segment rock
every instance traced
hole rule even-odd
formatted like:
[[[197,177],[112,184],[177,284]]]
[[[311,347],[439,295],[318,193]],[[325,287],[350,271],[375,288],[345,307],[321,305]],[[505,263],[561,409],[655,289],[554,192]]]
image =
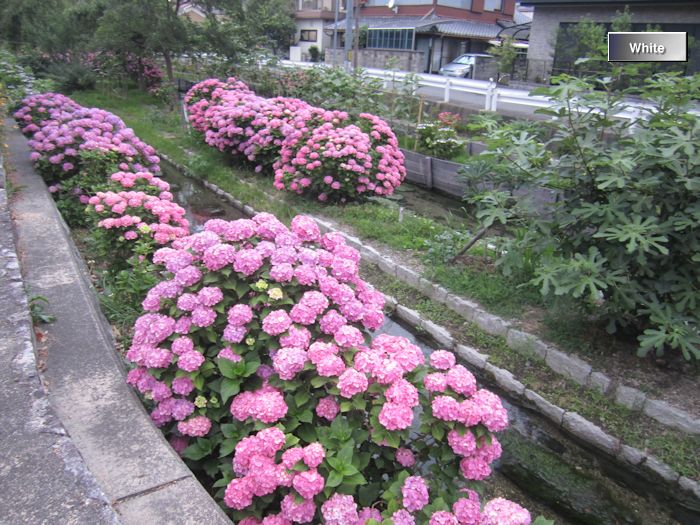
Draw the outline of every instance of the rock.
[[[493,376],[495,382],[501,389],[516,397],[520,397],[525,393],[526,387],[522,383],[515,379],[512,373],[506,370],[497,367],[486,362],[484,369]]]
[[[476,309],[474,313],[473,321],[484,331],[492,335],[505,337],[510,326],[508,322],[483,310]]]
[[[403,282],[408,285],[415,288],[418,287],[420,279],[420,275],[412,270],[408,268],[401,265],[397,265],[396,273],[396,277]]]
[[[475,349],[471,347],[464,345],[456,345],[456,352],[458,356],[466,361],[470,365],[475,368],[480,370],[484,368],[487,363],[488,356],[479,352]]]
[[[678,481],[680,477],[679,473],[675,471],[669,466],[653,456],[648,456],[643,465],[644,468],[659,477],[664,481],[668,483],[674,483]]]
[[[674,427],[688,433],[696,434],[700,434],[700,422],[684,412],[662,401],[649,399],[647,398],[643,408],[645,415],[651,417],[665,425]]]
[[[449,350],[454,346],[454,340],[449,331],[443,327],[436,324],[430,321],[423,320],[422,325],[423,329],[443,348]]]
[[[467,300],[452,294],[448,294],[446,298],[445,303],[448,307],[467,320],[472,321],[475,312],[478,308],[478,304]]]
[[[612,383],[610,379],[604,374],[599,372],[592,372],[589,378],[588,384],[589,388],[593,389],[604,395],[607,395]]]
[[[415,328],[419,327],[421,322],[421,318],[419,313],[413,310],[402,305],[398,305],[396,308],[396,315],[403,321],[407,323],[411,326]]]
[[[577,384],[586,385],[589,377],[592,372],[591,366],[575,356],[571,356],[554,348],[550,348],[546,355],[546,362],[551,369],[574,380]]]
[[[615,401],[620,404],[634,411],[641,411],[642,407],[645,403],[646,397],[644,393],[636,389],[620,385],[616,388],[615,397]]]
[[[524,394],[525,399],[532,403],[537,411],[545,416],[558,426],[561,426],[565,412],[563,409],[551,403],[538,394],[531,390],[526,390]]]
[[[609,435],[600,428],[576,413],[570,412],[564,413],[562,427],[585,442],[612,455],[616,455],[621,445],[620,440]]]

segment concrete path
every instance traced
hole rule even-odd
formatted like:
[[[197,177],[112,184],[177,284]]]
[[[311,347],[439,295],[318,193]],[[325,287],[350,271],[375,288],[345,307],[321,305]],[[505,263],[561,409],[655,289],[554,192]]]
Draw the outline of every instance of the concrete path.
[[[229,520],[196,480],[151,422],[139,400],[125,383],[123,363],[115,350],[109,325],[101,313],[85,267],[43,182],[29,162],[26,141],[9,119],[5,126],[13,183],[21,187],[11,204],[24,283],[29,295],[42,295],[49,300],[48,311],[58,319],[45,327],[46,341],[38,346],[39,366],[49,401],[34,402],[28,386],[14,395],[15,399],[25,398],[26,409],[18,410],[13,400],[3,398],[0,418],[11,417],[0,431],[34,423],[36,406],[50,407],[65,430],[36,437],[49,441],[48,447],[62,439],[80,453],[63,457],[56,448],[53,470],[50,462],[43,462],[42,442],[25,442],[21,436],[0,435],[7,443],[0,458],[0,524],[9,516],[18,516],[6,523],[112,523],[118,521],[137,524],[187,523],[230,524]],[[29,342],[9,352],[4,349],[12,346],[14,325],[0,324],[3,385],[18,381],[4,376],[19,368],[25,375],[34,373],[32,391],[39,389]],[[65,495],[48,481],[65,480]],[[37,517],[22,518],[22,512],[36,512]],[[2,305],[11,303],[12,298],[3,293]],[[68,481],[68,473],[83,484]],[[25,317],[22,330],[29,330]],[[9,228],[6,224],[1,230],[7,234]],[[67,470],[61,478],[56,471]],[[52,511],[62,519],[52,519]]]
[[[6,181],[0,160],[0,291],[0,412],[0,524],[33,523],[118,523],[117,516],[50,406],[46,392],[38,374],[34,351],[33,329],[13,237],[13,231],[7,199]]]

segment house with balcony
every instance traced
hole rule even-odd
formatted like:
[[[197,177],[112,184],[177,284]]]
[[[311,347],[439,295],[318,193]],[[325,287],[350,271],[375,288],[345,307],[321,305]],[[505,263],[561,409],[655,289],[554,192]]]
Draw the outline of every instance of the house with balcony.
[[[436,72],[445,64],[464,53],[482,53],[507,29],[530,21],[517,16],[514,0],[356,0],[355,16],[358,20],[357,25],[366,31],[366,41],[358,56],[360,66],[384,68],[389,64],[395,64],[398,69],[417,72]],[[340,33],[339,43],[344,39],[345,22],[326,24],[326,34],[331,35],[335,30]],[[334,50],[326,49],[326,61],[339,61],[339,56],[344,54],[342,49]]]

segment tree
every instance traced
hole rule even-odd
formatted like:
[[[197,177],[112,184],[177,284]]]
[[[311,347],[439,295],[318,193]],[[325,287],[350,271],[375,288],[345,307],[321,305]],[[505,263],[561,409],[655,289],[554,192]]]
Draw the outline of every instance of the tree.
[[[500,46],[493,46],[488,49],[488,52],[496,57],[498,66],[499,78],[503,74],[509,74],[513,71],[513,67],[518,55],[517,49],[514,46],[514,40],[512,36],[506,36],[501,42]]]
[[[128,0],[123,2],[113,3],[99,20],[94,42],[100,49],[111,51],[122,57],[131,56],[136,57],[140,65],[144,58],[157,54],[163,55],[168,79],[172,84],[174,80],[172,64],[172,55],[190,48],[190,37],[185,23],[178,15],[182,0]]]

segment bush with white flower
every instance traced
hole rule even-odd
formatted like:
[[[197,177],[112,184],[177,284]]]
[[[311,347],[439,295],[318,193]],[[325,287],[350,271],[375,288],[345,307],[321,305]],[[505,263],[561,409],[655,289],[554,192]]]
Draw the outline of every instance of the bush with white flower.
[[[481,524],[529,525],[529,514],[515,503],[494,500],[482,506],[473,483],[486,477],[502,448],[493,434],[507,427],[507,415],[497,395],[478,387],[474,376],[447,351],[435,351],[427,361],[420,349],[402,337],[369,334],[383,325],[383,296],[358,276],[359,254],[338,234],[320,235],[316,222],[305,216],[294,217],[290,229],[268,213],[231,222],[215,219],[206,223],[203,232],[180,238],[155,253],[153,262],[164,267],[166,278],[147,293],[127,357],[135,366],[127,378],[149,401],[153,421],[166,433],[175,448],[205,472],[236,522],[251,525],[305,523],[348,524],[374,523]]]

